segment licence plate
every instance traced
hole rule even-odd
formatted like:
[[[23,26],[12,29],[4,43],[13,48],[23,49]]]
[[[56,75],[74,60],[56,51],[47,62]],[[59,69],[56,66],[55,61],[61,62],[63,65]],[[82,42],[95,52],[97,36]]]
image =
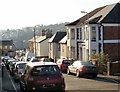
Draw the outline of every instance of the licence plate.
[[[55,86],[55,84],[47,84],[43,85],[43,88],[50,88]]]

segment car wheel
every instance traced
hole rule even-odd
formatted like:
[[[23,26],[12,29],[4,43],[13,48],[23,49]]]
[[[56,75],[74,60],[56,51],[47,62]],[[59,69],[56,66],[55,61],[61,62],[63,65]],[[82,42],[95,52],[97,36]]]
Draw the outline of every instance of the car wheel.
[[[80,71],[78,69],[76,72],[76,77],[80,77]]]
[[[68,68],[67,70],[67,74],[69,75],[70,74],[70,70]]]
[[[97,76],[97,74],[95,74],[91,77],[96,78]]]

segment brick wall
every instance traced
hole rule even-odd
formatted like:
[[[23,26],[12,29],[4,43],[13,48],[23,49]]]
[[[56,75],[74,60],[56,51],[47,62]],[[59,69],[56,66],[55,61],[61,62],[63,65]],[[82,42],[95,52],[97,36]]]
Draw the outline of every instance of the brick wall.
[[[104,46],[104,52],[105,54],[109,54],[109,55],[113,62],[114,61],[119,61],[120,59],[120,43],[108,43],[104,44],[103,48]]]
[[[104,38],[103,36],[104,40],[118,40],[119,39],[120,41],[120,26],[105,26],[104,29],[104,34],[103,32],[104,36]]]

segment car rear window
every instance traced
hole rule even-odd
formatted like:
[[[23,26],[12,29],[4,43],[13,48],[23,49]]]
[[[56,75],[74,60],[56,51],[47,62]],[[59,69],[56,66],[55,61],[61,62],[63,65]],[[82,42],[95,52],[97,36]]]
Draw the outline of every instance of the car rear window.
[[[81,62],[82,65],[89,66],[93,66],[95,65],[90,62]]]
[[[37,76],[47,74],[56,74],[60,73],[60,68],[59,70],[58,66],[52,65],[46,65],[48,66],[44,66],[34,67],[31,74],[34,76]]]
[[[63,64],[70,64],[71,62],[71,60],[63,60]]]
[[[23,69],[24,68],[26,63],[21,63],[23,64],[19,64],[16,66],[20,69]]]

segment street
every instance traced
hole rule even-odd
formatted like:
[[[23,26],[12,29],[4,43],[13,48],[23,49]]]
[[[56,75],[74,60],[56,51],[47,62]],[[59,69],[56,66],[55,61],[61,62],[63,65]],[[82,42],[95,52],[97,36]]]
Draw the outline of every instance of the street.
[[[80,92],[78,91],[87,92],[85,91],[89,92],[88,91],[92,92],[91,91],[93,92],[98,91],[96,92],[101,91],[103,92],[103,90],[106,92],[108,90],[110,92],[118,92],[119,84],[115,81],[104,78],[98,76],[98,77],[94,79],[92,78],[78,78],[74,75],[68,75],[64,73],[63,72],[64,79],[65,77],[66,88],[66,92],[72,91],[70,92],[76,91]],[[2,86],[2,92],[21,92],[20,90],[19,83],[16,83],[14,82],[12,77],[11,77],[5,67],[4,72],[4,77],[2,79],[2,84],[1,82]]]

